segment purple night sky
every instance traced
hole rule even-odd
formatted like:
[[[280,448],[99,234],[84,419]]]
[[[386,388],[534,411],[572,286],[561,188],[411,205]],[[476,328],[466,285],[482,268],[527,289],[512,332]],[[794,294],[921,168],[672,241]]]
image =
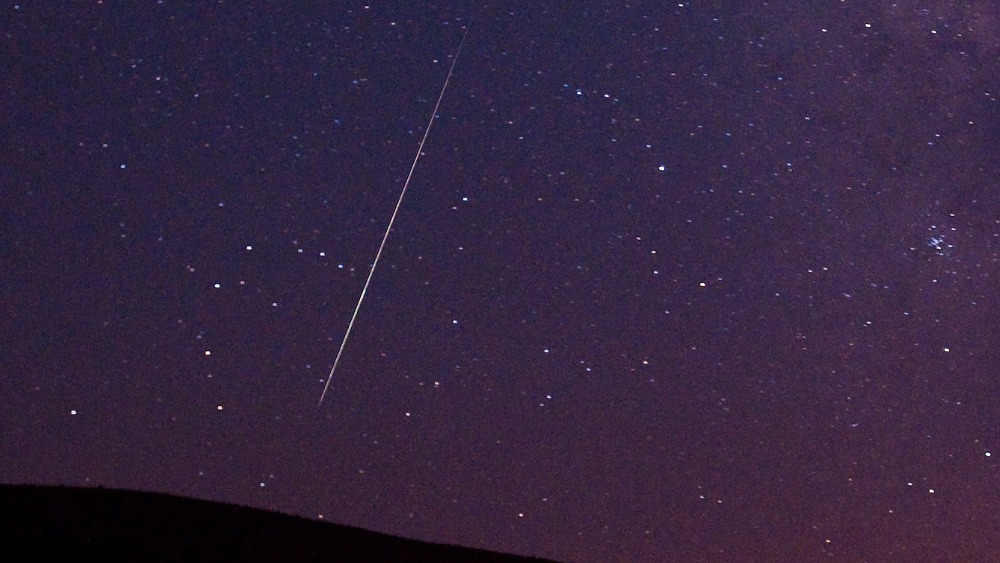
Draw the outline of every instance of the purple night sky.
[[[156,491],[277,510],[410,537],[577,562],[697,560],[746,561],[982,559],[1000,545],[1000,174],[1000,6],[991,0],[781,0],[745,2],[393,3],[143,2],[7,3],[2,9],[2,204],[0,358],[0,482],[99,486]],[[449,66],[466,28],[467,40],[325,403],[317,401]]]

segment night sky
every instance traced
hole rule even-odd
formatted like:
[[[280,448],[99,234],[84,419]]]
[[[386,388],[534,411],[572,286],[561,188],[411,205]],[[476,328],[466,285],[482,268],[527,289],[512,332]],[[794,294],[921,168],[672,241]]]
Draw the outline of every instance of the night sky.
[[[976,559],[1000,545],[1000,186],[1000,6],[991,0],[784,0],[745,2],[416,3],[161,2],[7,3],[2,9],[0,328],[0,481],[150,490],[270,509],[411,537],[571,561]],[[316,404],[442,85],[466,29],[467,40],[325,402]]]

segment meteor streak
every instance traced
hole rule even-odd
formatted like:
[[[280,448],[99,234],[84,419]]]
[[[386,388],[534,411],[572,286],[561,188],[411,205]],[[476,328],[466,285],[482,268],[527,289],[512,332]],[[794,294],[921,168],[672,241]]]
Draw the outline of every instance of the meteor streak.
[[[432,126],[465,41],[468,31],[468,25],[457,50],[422,138],[419,145],[385,232],[381,241],[359,298],[356,305],[329,375],[319,400],[319,405],[321,405],[330,387],[333,377],[343,353],[348,339],[367,291],[393,225],[399,211],[405,195],[430,132]]]

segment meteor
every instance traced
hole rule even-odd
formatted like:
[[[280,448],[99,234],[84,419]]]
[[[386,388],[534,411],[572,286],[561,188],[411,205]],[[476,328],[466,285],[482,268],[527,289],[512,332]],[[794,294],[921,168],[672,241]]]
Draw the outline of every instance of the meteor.
[[[320,397],[318,404],[321,406],[327,393],[351,332],[381,256],[393,225],[397,216],[427,139],[457,62],[468,33],[468,26],[467,26],[454,57],[427,126],[423,135],[391,216],[372,264],[359,298],[355,307],[326,383]]]

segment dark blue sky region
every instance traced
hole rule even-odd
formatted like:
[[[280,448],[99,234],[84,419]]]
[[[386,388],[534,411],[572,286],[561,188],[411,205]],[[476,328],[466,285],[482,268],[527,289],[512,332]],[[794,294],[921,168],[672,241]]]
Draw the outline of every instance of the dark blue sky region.
[[[997,544],[1000,364],[997,280],[1000,275],[1000,198],[998,191],[1000,8],[991,1],[776,1],[764,2],[586,2],[580,6],[349,2],[307,7],[278,2],[92,2],[88,5],[8,4],[2,9],[2,209],[0,481],[150,489],[271,509],[417,538],[571,561],[984,559]],[[467,40],[325,403],[316,403],[457,47],[467,30]]]

